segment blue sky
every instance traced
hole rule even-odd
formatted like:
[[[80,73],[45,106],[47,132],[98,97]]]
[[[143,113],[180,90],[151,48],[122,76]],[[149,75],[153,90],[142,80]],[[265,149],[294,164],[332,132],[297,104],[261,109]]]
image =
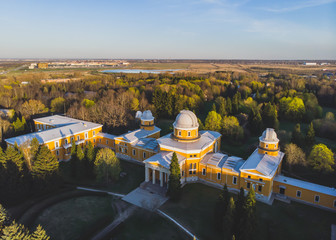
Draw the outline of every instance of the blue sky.
[[[0,25],[0,58],[173,58],[220,59],[336,59],[336,0],[146,0],[92,1],[80,0],[56,1],[16,0],[6,1],[1,2]]]

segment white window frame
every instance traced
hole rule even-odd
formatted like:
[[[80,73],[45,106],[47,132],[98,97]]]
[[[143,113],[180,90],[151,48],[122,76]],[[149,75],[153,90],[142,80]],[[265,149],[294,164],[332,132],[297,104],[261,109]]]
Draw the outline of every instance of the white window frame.
[[[136,150],[134,148],[132,151],[133,156],[137,155],[136,154]]]
[[[315,203],[319,203],[320,201],[320,196],[319,195],[315,195],[314,197],[314,201]],[[316,201],[316,197],[318,197],[318,201]]]
[[[221,180],[221,173],[217,173],[217,180]]]
[[[296,197],[301,198],[302,194],[303,193],[299,190],[297,190],[296,193]],[[298,193],[299,193],[299,194],[298,195]]]
[[[205,176],[206,176],[206,169],[204,167],[202,170],[202,175]]]
[[[235,176],[233,176],[232,181],[233,184],[236,185],[237,185],[237,177]]]
[[[88,139],[88,132],[85,132],[84,136],[85,134],[85,139]]]

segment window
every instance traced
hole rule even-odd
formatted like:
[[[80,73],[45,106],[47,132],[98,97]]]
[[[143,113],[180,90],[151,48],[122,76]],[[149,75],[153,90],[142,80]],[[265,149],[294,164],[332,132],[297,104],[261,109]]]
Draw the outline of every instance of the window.
[[[190,138],[191,134],[190,131],[188,131],[188,135]]]
[[[86,141],[85,144],[88,145],[88,141]]]
[[[262,186],[260,184],[258,187],[258,191],[261,192],[262,190]]]
[[[85,139],[88,139],[88,134],[89,133],[85,132]]]
[[[57,140],[55,143],[55,148],[58,148],[59,146],[59,142]]]
[[[127,153],[127,149],[125,147],[124,152]]]
[[[93,136],[95,136],[95,131],[93,131]]]
[[[184,175],[184,171],[182,171],[182,178]]]
[[[93,139],[94,144],[96,141],[96,139]]]
[[[135,157],[136,152],[134,148],[132,151],[133,156],[134,155]]]
[[[247,187],[249,190],[250,186],[250,182],[247,182]]]
[[[334,206],[336,209],[336,199],[334,202]]]
[[[178,135],[181,136],[181,131],[178,131]]]
[[[71,137],[71,143],[74,139],[74,137]]]
[[[233,176],[233,184],[235,184],[236,186],[237,182],[237,177],[235,176]]]
[[[263,182],[263,179],[261,178],[258,179],[260,180],[258,181]]]
[[[196,157],[196,155],[193,156]]]
[[[252,176],[248,176],[248,179],[252,178],[250,177]]]
[[[143,152],[143,158],[146,158],[146,152]]]
[[[101,143],[101,139],[99,139],[99,143]]]
[[[106,145],[110,144],[109,143],[108,139],[107,141],[106,139]]]
[[[221,178],[221,173],[217,173],[217,179],[220,180]]]
[[[301,191],[297,190],[296,195],[297,197],[301,197]]]
[[[120,146],[119,148],[119,152],[122,152],[122,148]]]
[[[80,136],[77,136],[77,141],[81,140],[80,139]]]
[[[190,165],[189,169],[192,169],[192,163],[190,163]]]
[[[59,154],[59,150],[57,150],[56,153],[57,157]]]
[[[192,158],[192,155],[190,155],[190,158]]]
[[[65,144],[68,144],[68,140],[66,138],[65,140]]]
[[[204,175],[205,177],[206,173],[206,169],[204,167],[202,170],[202,175]]]
[[[266,144],[266,148],[268,148],[268,144]]]
[[[196,174],[196,163],[194,163],[194,169],[193,174]]]
[[[315,200],[314,198],[315,202],[319,202],[320,198],[320,196],[319,195],[315,195]]]

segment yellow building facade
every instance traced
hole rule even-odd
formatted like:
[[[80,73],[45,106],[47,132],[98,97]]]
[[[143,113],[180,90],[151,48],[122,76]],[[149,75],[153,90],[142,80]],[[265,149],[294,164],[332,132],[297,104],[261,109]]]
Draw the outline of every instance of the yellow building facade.
[[[181,181],[182,185],[195,182],[199,182],[216,187],[221,188],[226,184],[231,192],[238,192],[241,187],[247,192],[253,187],[255,191],[257,200],[270,204],[277,198],[296,201],[336,211],[336,189],[311,183],[287,177],[281,174],[281,168],[284,155],[279,148],[279,141],[274,129],[267,128],[259,139],[259,144],[256,150],[251,154],[247,160],[220,152],[221,134],[213,131],[200,131],[196,115],[192,111],[183,110],[178,115],[173,125],[173,132],[164,136],[160,136],[161,129],[155,126],[155,120],[150,111],[137,112],[136,117],[140,123],[140,128],[118,136],[102,132],[102,125],[79,120],[57,115],[34,120],[37,132],[5,140],[8,145],[20,144],[35,137],[39,140],[40,144],[44,144],[61,160],[70,161],[71,153],[71,144],[73,140],[82,147],[91,142],[98,147],[107,147],[113,150],[120,159],[139,162],[145,165],[145,184],[157,184],[163,187],[168,187],[169,169],[172,156],[176,151],[181,171]]]

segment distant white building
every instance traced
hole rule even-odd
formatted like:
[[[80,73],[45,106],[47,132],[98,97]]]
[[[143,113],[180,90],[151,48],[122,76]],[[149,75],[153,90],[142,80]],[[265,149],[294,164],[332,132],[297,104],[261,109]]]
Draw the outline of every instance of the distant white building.
[[[302,65],[309,66],[315,66],[318,64],[315,62],[304,62],[304,64]]]

